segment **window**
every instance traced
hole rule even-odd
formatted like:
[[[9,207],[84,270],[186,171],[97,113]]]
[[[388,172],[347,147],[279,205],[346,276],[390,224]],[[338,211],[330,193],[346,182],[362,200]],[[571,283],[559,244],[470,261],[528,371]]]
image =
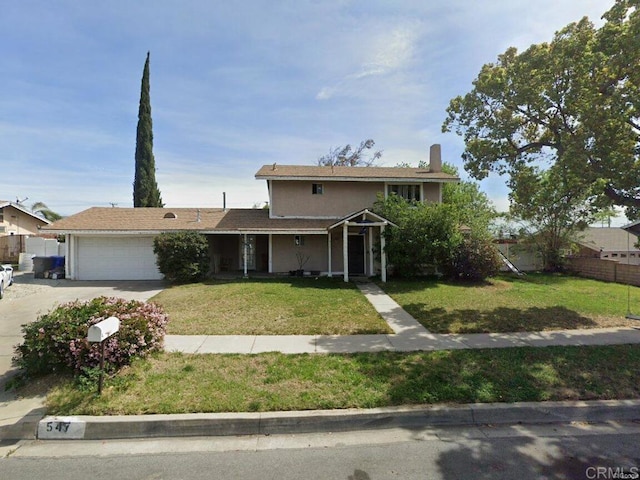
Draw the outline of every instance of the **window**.
[[[313,183],[312,186],[312,194],[317,195],[322,195],[323,193],[323,184]]]
[[[304,246],[305,240],[303,235],[295,235],[294,238],[294,242],[295,246]]]
[[[401,184],[397,185],[388,185],[388,195],[395,194],[403,198],[408,201],[412,201],[421,202],[421,196],[420,191],[421,189],[419,184]]]

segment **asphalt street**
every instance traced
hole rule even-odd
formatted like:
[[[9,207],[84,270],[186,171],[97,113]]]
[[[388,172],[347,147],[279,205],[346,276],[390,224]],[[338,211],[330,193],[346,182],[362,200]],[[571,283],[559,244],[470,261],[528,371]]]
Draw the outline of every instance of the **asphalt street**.
[[[608,422],[599,424],[562,424],[530,426],[434,427],[413,430],[403,429],[319,434],[139,440],[135,441],[25,441],[9,456],[0,460],[0,477],[15,480],[31,480],[37,478],[76,480],[91,478],[96,480],[129,479],[136,480],[197,479],[310,479],[380,480],[387,479],[479,479],[496,480],[517,478],[521,480],[558,479],[634,478],[640,465],[640,424]],[[616,472],[627,476],[612,476]]]

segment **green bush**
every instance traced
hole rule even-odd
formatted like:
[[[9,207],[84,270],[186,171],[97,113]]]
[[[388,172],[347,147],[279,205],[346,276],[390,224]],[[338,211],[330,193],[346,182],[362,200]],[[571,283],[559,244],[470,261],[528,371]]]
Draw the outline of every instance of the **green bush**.
[[[154,252],[157,258],[157,264],[161,273],[171,282],[188,283],[197,282],[205,278],[209,270],[209,248],[206,236],[196,232],[173,232],[169,233],[162,233],[154,238]]]
[[[470,237],[472,238],[465,238],[455,249],[451,262],[445,270],[445,275],[454,279],[474,281],[480,281],[495,275],[499,272],[501,265],[496,249],[489,239]]]
[[[120,319],[120,331],[105,341],[105,362],[112,371],[130,363],[133,357],[143,357],[151,352],[161,350],[163,343],[168,317],[157,304],[113,298],[101,297],[86,302],[77,301],[64,304],[39,317],[36,321],[22,326],[24,338],[23,344],[16,347],[15,365],[23,369],[27,376],[31,376],[61,371],[72,371],[79,373],[97,367],[100,359],[100,345],[96,343],[88,343],[87,336],[89,327],[109,317],[114,316]]]
[[[422,274],[426,270],[434,267],[439,271],[446,268],[450,264],[452,255],[462,238],[453,210],[449,205],[427,203],[410,203],[395,195],[391,195],[387,199],[379,198],[375,205],[375,212],[394,222],[397,227],[385,228],[386,250],[389,261],[393,266],[394,275],[406,277],[410,277]]]

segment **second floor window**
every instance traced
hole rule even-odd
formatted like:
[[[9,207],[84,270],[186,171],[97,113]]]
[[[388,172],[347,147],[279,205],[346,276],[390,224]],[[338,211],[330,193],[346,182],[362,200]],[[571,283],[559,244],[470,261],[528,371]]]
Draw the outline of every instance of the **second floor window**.
[[[312,186],[312,194],[317,195],[322,195],[323,193],[323,184],[317,183],[313,183]]]
[[[414,201],[419,202],[421,201],[420,186],[419,184],[405,184],[393,185],[393,184],[388,186],[388,195],[395,194],[403,198],[408,201]]]

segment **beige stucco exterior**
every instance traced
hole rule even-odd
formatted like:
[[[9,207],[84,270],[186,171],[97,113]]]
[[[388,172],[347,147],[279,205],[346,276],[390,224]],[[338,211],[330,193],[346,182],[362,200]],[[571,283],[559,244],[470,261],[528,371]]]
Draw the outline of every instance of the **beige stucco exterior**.
[[[423,183],[423,195],[424,201],[435,203],[440,203],[442,200],[442,183]]]
[[[377,199],[378,194],[385,194],[388,183],[382,182],[325,181],[300,181],[270,180],[270,193],[271,217],[299,217],[339,218],[366,208],[371,208]],[[422,183],[422,199],[429,202],[441,202],[441,183]],[[322,184],[322,194],[313,193],[313,184]],[[399,181],[395,184],[410,184],[412,183]]]
[[[275,180],[270,182],[271,212],[271,217],[324,217],[339,218],[364,208],[370,208],[376,200],[377,192],[384,192],[384,184],[376,182],[366,183],[349,182],[295,181],[283,181]],[[323,194],[312,194],[312,187],[314,183],[322,184]]]
[[[41,220],[36,217],[10,205],[8,205],[1,209],[0,210],[0,236],[9,235],[39,235],[39,227],[49,224],[45,220]]]
[[[272,235],[272,273],[281,273],[299,269],[300,265],[298,261],[297,255],[300,255],[303,261],[308,257],[308,259],[302,268],[306,271],[313,271],[326,272],[327,268],[327,235],[302,235],[304,243],[303,245],[296,245],[294,241],[296,236],[294,235]]]

